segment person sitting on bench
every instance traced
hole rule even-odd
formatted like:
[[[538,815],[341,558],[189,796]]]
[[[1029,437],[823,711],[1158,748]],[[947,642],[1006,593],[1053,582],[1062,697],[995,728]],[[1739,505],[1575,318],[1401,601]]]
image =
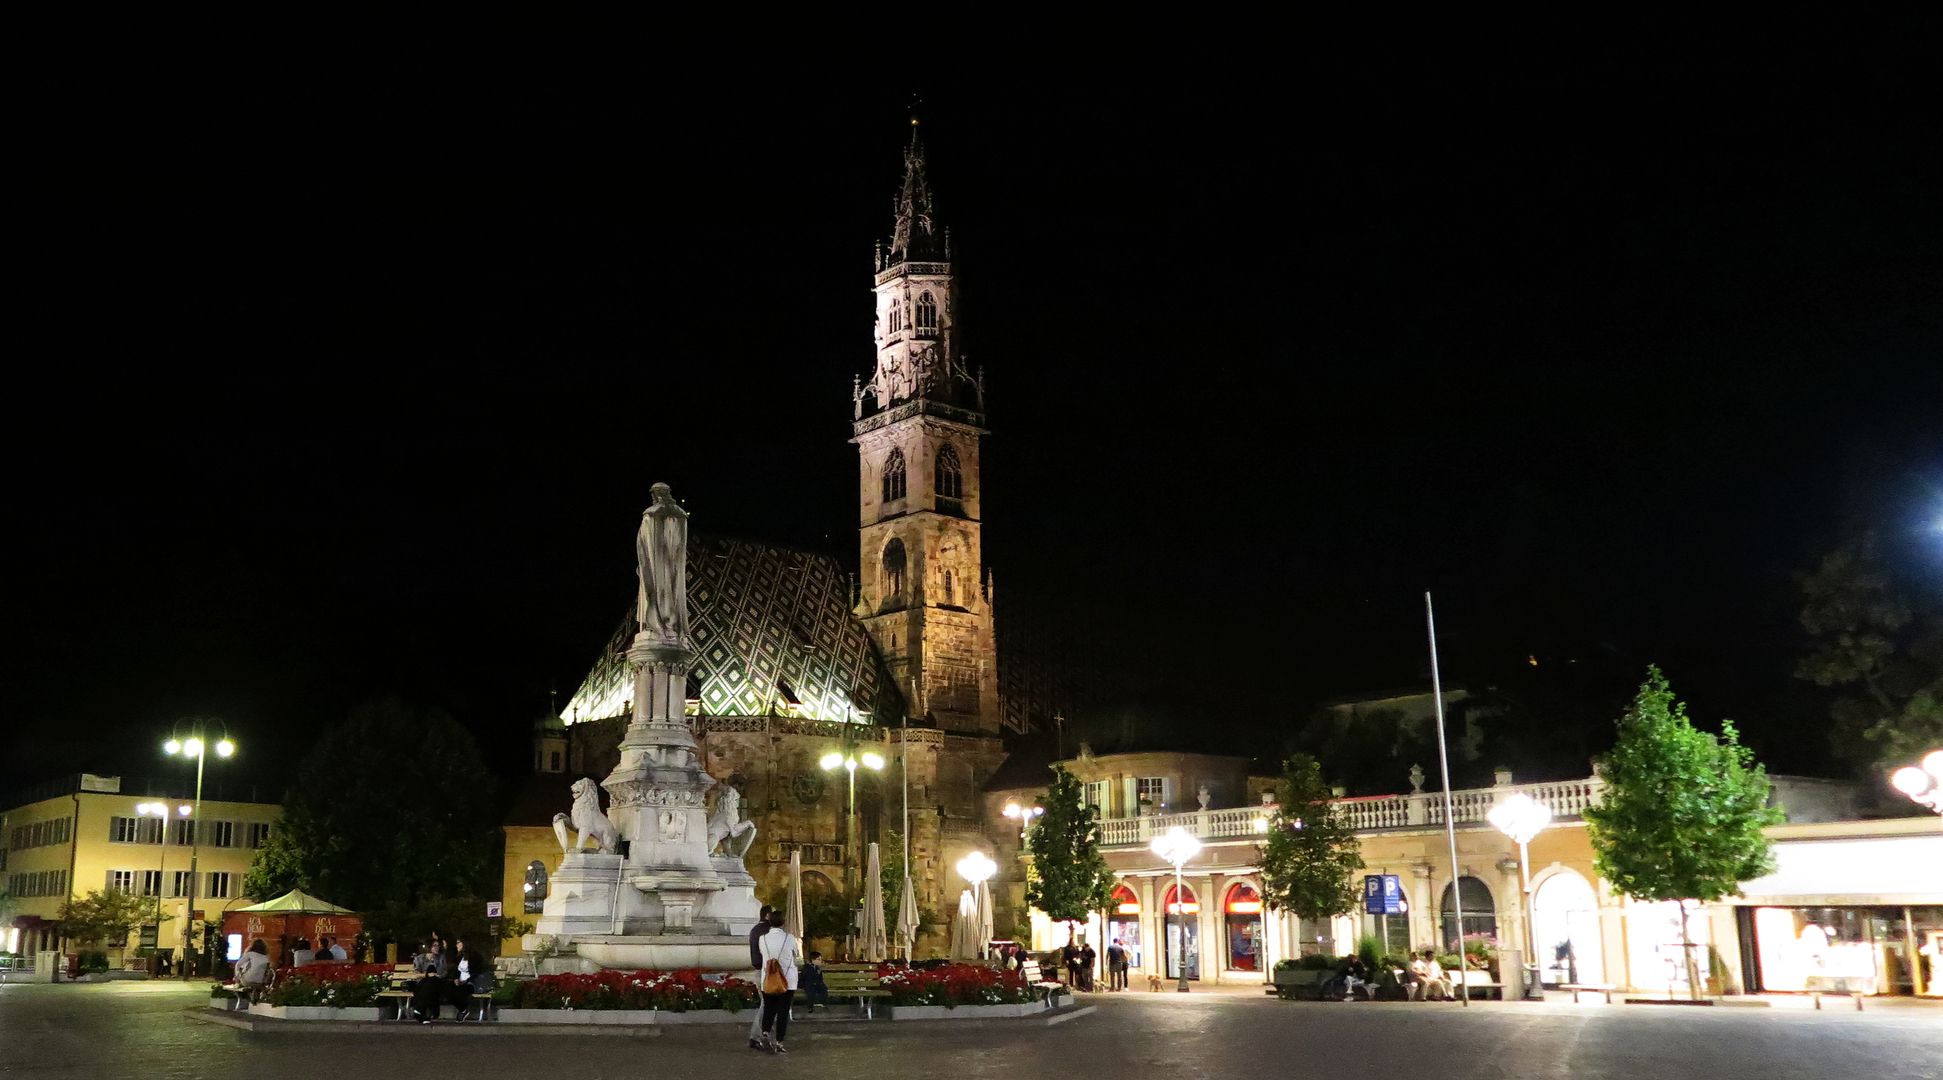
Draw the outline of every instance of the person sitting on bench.
[[[799,988],[804,994],[811,1011],[821,1007],[827,1009],[829,993],[820,962],[823,955],[819,952],[809,952],[808,961],[799,970]]]

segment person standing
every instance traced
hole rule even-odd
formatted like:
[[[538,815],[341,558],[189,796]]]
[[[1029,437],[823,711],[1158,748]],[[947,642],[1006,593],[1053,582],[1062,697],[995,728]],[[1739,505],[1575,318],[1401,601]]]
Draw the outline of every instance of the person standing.
[[[1091,992],[1095,990],[1094,975],[1097,958],[1097,953],[1089,941],[1081,947],[1079,958],[1079,969],[1082,989]]]
[[[1121,940],[1116,938],[1109,945],[1107,952],[1109,979],[1109,993],[1127,990],[1128,964],[1128,953]]]
[[[751,966],[755,973],[754,982],[760,993],[762,979],[762,960],[760,942],[770,928],[770,919],[774,909],[768,905],[763,905],[758,919],[749,932],[749,945]],[[749,1032],[749,1044],[752,1049],[764,1049],[762,1038],[762,1011],[759,1007],[755,1012]]]
[[[787,1054],[784,1043],[790,1018],[790,1009],[799,978],[800,948],[798,941],[784,929],[785,916],[784,912],[772,912],[770,930],[761,939],[759,947],[762,969],[763,1006],[761,1015],[763,1048],[775,1054]]]
[[[1069,942],[1061,949],[1062,964],[1066,972],[1068,985],[1076,989],[1080,988],[1078,972],[1079,964],[1079,951],[1075,943],[1069,937]]]

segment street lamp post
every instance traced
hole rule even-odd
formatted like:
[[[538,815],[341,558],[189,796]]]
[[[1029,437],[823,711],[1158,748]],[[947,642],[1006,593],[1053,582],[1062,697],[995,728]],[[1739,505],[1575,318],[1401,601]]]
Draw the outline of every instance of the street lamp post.
[[[847,773],[848,807],[844,822],[843,844],[845,855],[845,895],[854,929],[857,902],[855,889],[856,863],[852,848],[856,834],[855,822],[856,810],[856,776],[859,765],[872,771],[881,772],[885,766],[885,759],[874,751],[859,752],[852,746],[842,751],[833,750],[823,755],[819,762],[821,768],[827,772],[841,768]]]
[[[183,942],[186,962],[193,949],[192,925],[195,921],[195,906],[198,882],[199,858],[200,822],[206,743],[201,729],[198,725],[187,739],[179,739],[173,736],[164,743],[163,748],[167,754],[194,758],[196,762],[196,782],[194,806],[191,819],[191,863]],[[219,757],[227,759],[235,753],[236,744],[226,736],[214,743],[213,749]],[[185,972],[193,968],[185,966]]]
[[[1893,786],[1914,801],[1939,814],[1943,814],[1943,749],[1928,752],[1918,765],[1905,766],[1892,774],[1891,781]]]
[[[1538,963],[1536,927],[1534,921],[1528,851],[1529,842],[1549,823],[1553,815],[1549,808],[1521,792],[1510,796],[1495,806],[1487,815],[1490,823],[1518,843],[1527,945],[1530,950],[1529,963],[1535,968]],[[1460,931],[1460,951],[1462,946]]]
[[[1166,833],[1153,839],[1150,846],[1155,854],[1173,866],[1176,880],[1173,906],[1175,910],[1166,914],[1179,916],[1181,930],[1174,954],[1179,973],[1178,992],[1190,992],[1186,962],[1186,911],[1182,867],[1200,851],[1201,843],[1179,826],[1174,826]]]
[[[137,815],[143,817],[155,817],[159,819],[161,833],[158,860],[158,882],[155,897],[155,905],[158,934],[163,912],[163,900],[166,895],[166,851],[169,841],[170,808],[166,802],[144,802],[135,807]],[[184,818],[191,814],[191,806],[181,805],[177,809]]]
[[[1003,815],[1019,822],[1021,839],[1020,852],[1022,859],[1025,853],[1025,846],[1030,823],[1036,818],[1044,813],[1044,808],[1036,805],[1025,806],[1015,801],[1008,801],[1002,811]]]

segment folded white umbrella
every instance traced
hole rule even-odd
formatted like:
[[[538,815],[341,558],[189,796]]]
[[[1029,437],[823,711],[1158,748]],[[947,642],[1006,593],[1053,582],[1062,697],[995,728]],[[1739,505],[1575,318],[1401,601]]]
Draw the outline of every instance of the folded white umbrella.
[[[972,948],[972,940],[975,935],[976,902],[970,889],[961,892],[957,913],[954,920],[950,954],[952,959],[959,960],[970,959],[974,954]]]
[[[985,955],[994,932],[994,920],[993,899],[989,880],[978,883],[976,906],[977,934],[972,955],[981,957]]]
[[[889,946],[884,913],[884,901],[881,878],[881,857],[878,843],[869,843],[867,851],[866,874],[863,909],[860,928],[862,957],[868,962],[881,963],[886,960]]]
[[[789,863],[785,910],[787,932],[797,938],[800,943],[803,939],[804,915],[801,858],[801,851],[792,849]]]
[[[919,928],[918,906],[916,901],[913,880],[908,871],[904,876],[895,930],[898,940],[904,947],[907,961],[912,958]]]

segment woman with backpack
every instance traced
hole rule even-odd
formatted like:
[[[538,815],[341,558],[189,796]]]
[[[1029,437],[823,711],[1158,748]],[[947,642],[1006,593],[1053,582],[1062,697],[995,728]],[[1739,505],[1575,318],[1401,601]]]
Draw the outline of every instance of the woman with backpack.
[[[785,930],[786,912],[774,910],[770,917],[770,929],[760,940],[762,1010],[761,1019],[761,1048],[775,1054],[787,1053],[784,1045],[794,993],[798,985],[801,951],[799,941]]]

